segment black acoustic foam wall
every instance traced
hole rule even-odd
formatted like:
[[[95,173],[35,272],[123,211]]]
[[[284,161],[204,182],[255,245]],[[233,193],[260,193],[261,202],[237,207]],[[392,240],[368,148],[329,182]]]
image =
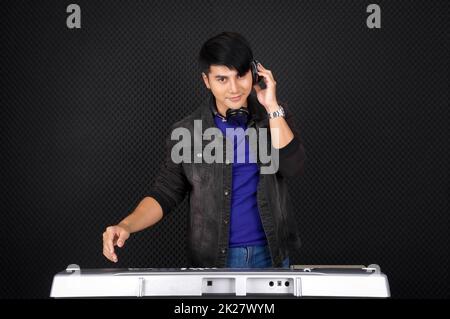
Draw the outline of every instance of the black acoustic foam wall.
[[[149,190],[163,157],[163,147],[170,125],[191,113],[207,95],[196,62],[199,48],[207,38],[225,30],[241,32],[252,45],[255,56],[275,74],[278,98],[288,102],[301,128],[307,155],[305,176],[288,181],[304,246],[290,258],[293,264],[378,264],[389,277],[393,298],[449,298],[448,171],[449,158],[448,127],[449,90],[448,85],[448,1],[376,1],[381,8],[381,29],[369,29],[366,24],[368,1],[136,1],[81,1],[81,29],[68,29],[66,23],[68,1],[12,1],[4,4],[1,16],[1,212],[2,216],[0,298],[45,298],[49,296],[52,276],[73,262],[84,268],[119,267],[186,267],[185,242],[187,200],[155,227],[132,236],[119,253],[119,264],[111,264],[102,255],[102,233],[107,226],[118,222],[132,211]]]

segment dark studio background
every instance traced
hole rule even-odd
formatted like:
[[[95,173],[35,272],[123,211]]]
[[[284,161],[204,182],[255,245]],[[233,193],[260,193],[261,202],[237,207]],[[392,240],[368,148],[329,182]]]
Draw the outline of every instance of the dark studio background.
[[[447,1],[139,1],[77,1],[73,2],[81,6],[81,29],[67,29],[66,22],[68,1],[10,1],[2,4],[1,27],[1,212],[2,218],[1,247],[0,298],[45,298],[49,296],[53,275],[73,262],[84,268],[124,267],[186,267],[185,244],[187,200],[155,227],[133,235],[120,252],[118,264],[109,263],[102,255],[102,233],[106,226],[117,223],[133,210],[149,189],[163,157],[163,145],[171,124],[191,113],[207,95],[197,65],[197,56],[202,43],[210,37],[225,30],[240,32],[250,41],[255,55],[276,76],[278,100],[287,101],[301,126],[307,157],[305,176],[288,181],[304,247],[290,258],[292,264],[378,264],[389,279],[393,298],[449,298],[448,171],[448,91],[449,13]],[[366,8],[371,2],[381,6],[381,29],[368,29]]]

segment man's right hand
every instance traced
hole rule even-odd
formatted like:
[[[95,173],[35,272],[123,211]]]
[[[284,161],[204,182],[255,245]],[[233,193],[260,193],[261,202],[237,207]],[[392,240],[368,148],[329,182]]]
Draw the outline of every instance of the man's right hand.
[[[113,262],[117,262],[118,260],[117,256],[114,251],[114,246],[123,247],[126,240],[130,237],[130,233],[127,227],[119,224],[120,225],[111,226],[107,227],[103,235],[103,255],[108,259]]]

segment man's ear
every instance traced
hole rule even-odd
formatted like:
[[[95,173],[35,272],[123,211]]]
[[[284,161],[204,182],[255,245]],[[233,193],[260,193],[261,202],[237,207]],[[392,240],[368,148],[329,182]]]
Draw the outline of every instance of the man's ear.
[[[202,77],[205,84],[207,88],[208,89],[210,90],[209,80],[207,75],[203,72],[202,73]]]

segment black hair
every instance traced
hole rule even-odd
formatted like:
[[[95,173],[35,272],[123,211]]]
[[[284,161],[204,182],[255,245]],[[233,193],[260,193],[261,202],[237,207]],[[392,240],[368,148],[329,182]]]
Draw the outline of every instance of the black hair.
[[[208,75],[211,65],[224,65],[231,69],[235,69],[238,73],[238,75],[242,76],[247,73],[251,66],[251,62],[253,59],[253,54],[249,43],[241,34],[234,32],[223,32],[207,40],[203,45],[200,51],[199,58],[199,64],[202,72]]]

